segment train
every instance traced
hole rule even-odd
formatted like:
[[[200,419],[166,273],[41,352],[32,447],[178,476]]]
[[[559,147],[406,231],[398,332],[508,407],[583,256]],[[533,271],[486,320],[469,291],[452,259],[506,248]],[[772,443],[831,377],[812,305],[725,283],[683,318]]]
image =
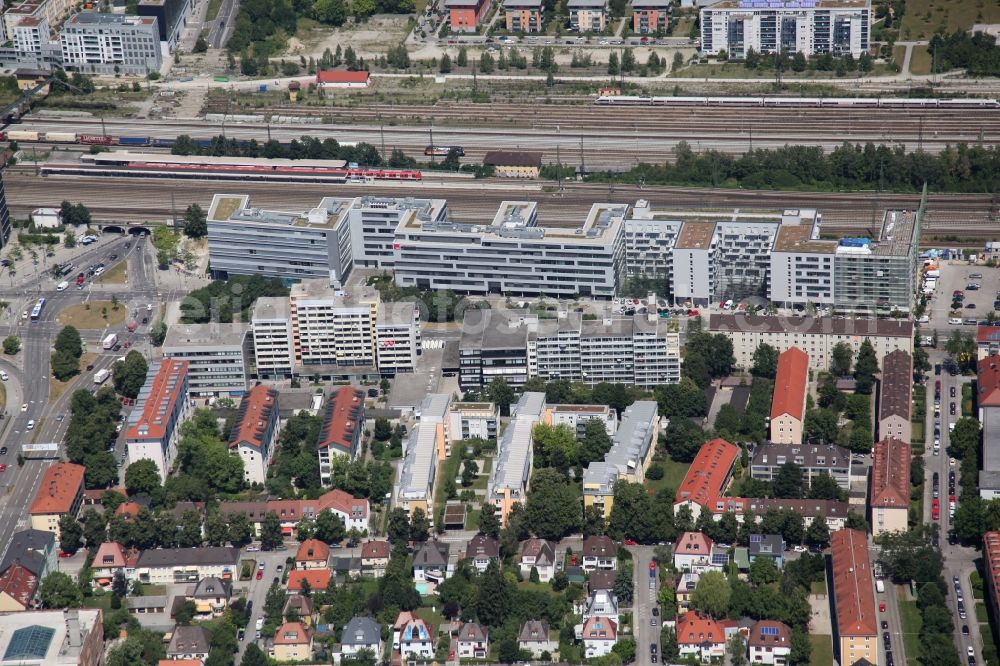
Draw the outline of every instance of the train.
[[[0,132],[0,141],[36,142],[49,143],[62,143],[91,145],[141,147],[172,148],[177,142],[176,138],[158,138],[147,136],[121,136],[28,130],[9,130]],[[191,138],[192,143],[200,148],[209,148],[212,144],[213,138]],[[355,147],[357,142],[338,142],[341,147]],[[244,139],[235,139],[237,145],[247,145],[251,141]],[[287,147],[290,142],[282,140],[281,145]]]
[[[975,98],[854,98],[820,97],[815,98],[801,97],[743,97],[655,96],[598,95],[595,101],[598,105],[621,106],[708,106],[735,107],[811,107],[834,108],[912,108],[916,109],[933,108],[1000,108],[1000,103],[997,99]]]
[[[461,157],[465,155],[465,151],[463,147],[459,146],[441,146],[427,145],[424,150],[424,156],[433,156],[446,157],[450,154],[452,150],[456,151],[457,156]]]

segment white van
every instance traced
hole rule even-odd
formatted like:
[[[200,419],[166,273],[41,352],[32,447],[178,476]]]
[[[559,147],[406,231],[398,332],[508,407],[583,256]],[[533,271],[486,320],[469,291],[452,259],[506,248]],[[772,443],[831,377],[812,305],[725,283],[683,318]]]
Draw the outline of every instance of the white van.
[[[951,318],[950,318],[948,323],[951,325],[962,325],[962,319],[953,317]]]
[[[57,291],[62,291],[68,288],[69,284],[68,281],[61,281],[57,286]]]
[[[883,580],[876,580],[875,584],[876,590],[879,593],[884,593],[885,591],[885,585]]]

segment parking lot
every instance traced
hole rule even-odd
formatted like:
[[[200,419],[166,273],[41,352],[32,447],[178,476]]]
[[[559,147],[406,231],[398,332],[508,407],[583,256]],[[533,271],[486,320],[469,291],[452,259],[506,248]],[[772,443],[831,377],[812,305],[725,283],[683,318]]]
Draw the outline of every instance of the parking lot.
[[[940,275],[926,311],[929,320],[923,324],[925,334],[930,335],[937,330],[939,337],[939,345],[954,330],[962,330],[966,327],[970,328],[981,321],[985,321],[991,312],[995,312],[994,304],[1000,292],[1000,273],[997,269],[969,263],[963,260],[940,260],[938,264]],[[956,301],[961,307],[956,310],[952,309],[954,292],[962,292],[962,297]]]

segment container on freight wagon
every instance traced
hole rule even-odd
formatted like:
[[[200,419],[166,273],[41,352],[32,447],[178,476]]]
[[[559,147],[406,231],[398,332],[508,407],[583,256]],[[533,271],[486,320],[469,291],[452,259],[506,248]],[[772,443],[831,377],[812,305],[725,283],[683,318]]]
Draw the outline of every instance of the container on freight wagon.
[[[94,145],[108,145],[112,144],[113,140],[112,136],[105,135],[79,134],[79,140],[81,144]]]
[[[259,87],[258,91],[264,93],[262,92],[267,92],[268,87],[267,84],[260,84]]]
[[[39,133],[36,131],[20,130],[11,130],[7,132],[7,139],[11,141],[37,141],[39,137]]]
[[[214,76],[213,80],[216,82],[220,82],[222,83],[229,82],[229,77],[227,76]]]
[[[121,136],[118,140],[119,145],[132,145],[141,146],[148,145],[150,141],[149,137],[135,137]]]
[[[76,143],[77,139],[77,135],[74,133],[60,132],[44,132],[44,141],[56,143]]]

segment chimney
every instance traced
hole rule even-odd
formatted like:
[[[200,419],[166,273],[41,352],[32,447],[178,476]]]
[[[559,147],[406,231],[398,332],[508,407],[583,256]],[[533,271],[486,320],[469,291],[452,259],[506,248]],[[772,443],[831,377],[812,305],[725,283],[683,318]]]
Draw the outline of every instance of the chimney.
[[[79,612],[75,609],[65,610],[65,616],[67,632],[67,637],[68,643],[71,648],[78,648],[82,646],[82,632],[79,620]]]

